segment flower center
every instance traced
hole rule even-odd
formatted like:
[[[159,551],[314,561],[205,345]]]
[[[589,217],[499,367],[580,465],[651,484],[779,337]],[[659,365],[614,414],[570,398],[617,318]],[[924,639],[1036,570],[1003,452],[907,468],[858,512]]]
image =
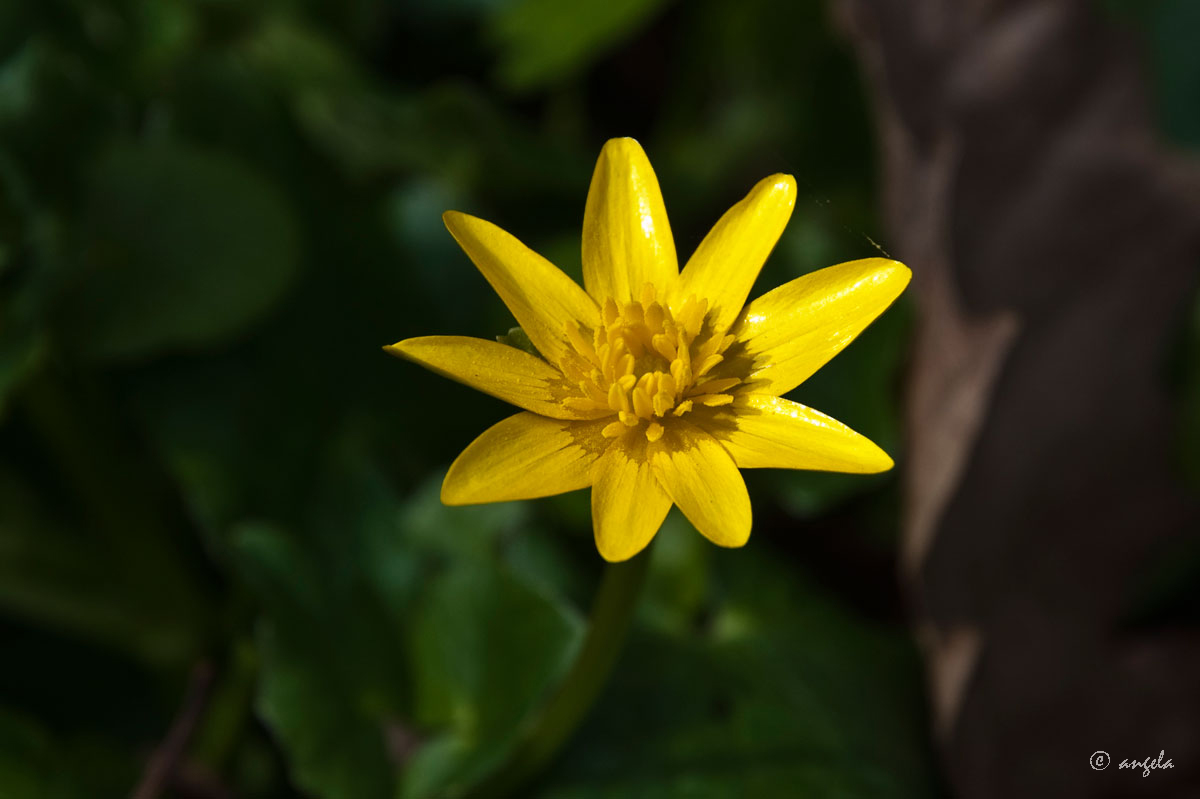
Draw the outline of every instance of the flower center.
[[[638,300],[620,307],[611,297],[604,304],[601,323],[594,331],[568,324],[564,330],[571,347],[560,365],[566,378],[577,385],[582,395],[563,399],[565,406],[586,412],[609,411],[617,414],[617,420],[603,429],[604,437],[615,438],[643,424],[648,441],[657,441],[664,433],[663,422],[690,412],[696,405],[719,406],[734,401],[728,390],[742,381],[737,378],[714,378],[709,372],[724,359],[722,354],[733,342],[734,336],[701,335],[708,302],[691,295],[674,316],[669,307],[656,300],[654,287],[646,283]]]

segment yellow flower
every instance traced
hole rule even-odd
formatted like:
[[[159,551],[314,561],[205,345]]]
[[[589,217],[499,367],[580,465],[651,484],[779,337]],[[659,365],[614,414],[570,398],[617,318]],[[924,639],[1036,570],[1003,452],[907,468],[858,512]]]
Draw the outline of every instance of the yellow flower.
[[[524,409],[487,430],[463,451],[447,472],[441,495],[445,504],[460,505],[543,497],[590,486],[594,534],[599,553],[608,561],[627,560],[649,544],[673,503],[703,535],[720,546],[741,547],[751,532],[751,505],[739,468],[782,468],[865,473],[890,470],[893,460],[872,442],[828,416],[780,396],[804,381],[850,342],[905,289],[911,273],[903,264],[879,257],[853,261],[800,277],[743,306],[755,279],[792,213],[796,191],[793,177],[779,174],[762,180],[717,222],[680,273],[658,181],[639,143],[627,138],[607,141],[598,160],[586,203],[582,242],[584,290],[552,264],[492,223],[452,210],[443,216],[450,232],[506,304],[542,357],[494,341],[454,336],[407,338],[387,350]]]

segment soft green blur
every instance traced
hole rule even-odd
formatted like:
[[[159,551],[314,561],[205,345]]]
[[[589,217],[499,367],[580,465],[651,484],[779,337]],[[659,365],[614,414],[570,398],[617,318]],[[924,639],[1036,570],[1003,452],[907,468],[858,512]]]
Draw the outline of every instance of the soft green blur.
[[[0,6],[0,798],[128,796],[177,717],[196,719],[162,795],[413,799],[455,795],[503,763],[514,732],[572,662],[602,565],[592,543],[586,492],[540,501],[450,510],[437,501],[444,468],[473,437],[508,413],[504,404],[384,355],[380,346],[417,334],[502,335],[514,322],[440,223],[451,207],[495,221],[578,278],[580,223],[592,165],[605,138],[637,136],[658,171],[681,256],[761,177],[780,170],[797,176],[801,201],[755,292],[825,265],[879,254],[873,135],[853,59],[818,3],[631,0],[357,0],[323,3],[299,0],[14,0]],[[747,475],[757,522],[748,548],[716,550],[673,513],[655,545],[649,586],[612,683],[564,755],[525,797],[936,797],[920,669],[892,576],[899,479],[763,472]],[[794,396],[850,424],[902,460],[897,393],[910,313],[902,302]],[[185,688],[199,667],[214,675],[206,695],[189,704]]]

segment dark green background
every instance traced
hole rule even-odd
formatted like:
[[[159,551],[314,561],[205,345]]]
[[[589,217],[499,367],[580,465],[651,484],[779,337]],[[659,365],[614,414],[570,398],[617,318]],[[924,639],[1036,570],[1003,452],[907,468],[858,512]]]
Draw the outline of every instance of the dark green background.
[[[637,136],[656,165],[681,256],[763,175],[794,173],[801,198],[755,293],[822,266],[879,253],[873,134],[855,63],[818,3],[628,0],[360,0],[344,1],[27,0],[0,7],[0,798],[127,796],[182,706],[190,673],[210,667],[213,687],[167,796],[421,797],[457,792],[504,761],[514,729],[572,661],[602,564],[592,544],[586,492],[535,502],[447,509],[436,498],[445,466],[476,435],[510,411],[501,403],[384,355],[380,346],[417,334],[504,334],[513,320],[442,227],[441,211],[454,208],[494,221],[579,278],[579,228],[593,162],[607,137]],[[758,472],[747,474],[757,523],[745,550],[716,550],[673,512],[654,546],[651,578],[614,680],[561,759],[523,795],[535,797],[938,797],[920,667],[893,576],[899,478]],[[904,300],[794,396],[867,434],[903,462],[897,407],[911,311]],[[1184,143],[1200,143],[1200,62],[1180,20],[1196,13],[1185,1],[1111,8],[1144,32],[1165,129]],[[1200,413],[1188,427],[1192,468],[1200,472]],[[1186,363],[1181,386],[1200,399],[1200,371]]]

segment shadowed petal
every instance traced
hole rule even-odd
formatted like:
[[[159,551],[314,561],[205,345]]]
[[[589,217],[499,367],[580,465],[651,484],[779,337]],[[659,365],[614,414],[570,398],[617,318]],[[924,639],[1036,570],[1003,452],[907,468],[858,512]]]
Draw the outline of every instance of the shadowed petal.
[[[489,222],[463,213],[449,211],[442,216],[447,228],[508,307],[535,347],[549,360],[557,364],[568,347],[564,333],[566,323],[581,324],[594,328],[599,322],[599,311],[596,305],[579,286],[558,268],[505,231]]]
[[[609,442],[600,433],[607,421],[569,421],[546,418],[532,413],[524,412],[508,418],[488,429],[466,448],[452,464],[442,484],[441,499],[447,505],[475,504],[549,496],[586,487],[591,484],[591,469]]]
[[[911,272],[902,263],[882,258],[871,258],[845,263],[802,276],[756,299],[747,306],[731,331],[737,338],[714,373],[742,378],[748,392],[783,395],[804,381],[845,347],[899,296],[910,280]]]
[[[714,411],[703,426],[728,450],[739,468],[778,468],[857,473],[873,473],[886,471],[894,465],[892,459],[873,442],[834,419],[798,403],[769,395],[750,394],[737,397],[733,404]]]
[[[562,406],[563,397],[579,394],[566,380],[558,369],[534,355],[511,346],[488,340],[461,336],[427,336],[408,339],[383,348],[388,352],[421,365],[437,373],[534,413],[560,419],[583,419],[612,414],[608,412],[581,412]]]
[[[610,297],[622,304],[640,298],[644,283],[651,283],[661,293],[667,292],[679,275],[675,248],[657,178],[640,144],[631,138],[610,139],[604,146],[596,165],[585,208],[582,244],[584,282],[589,294],[600,304]]]
[[[651,461],[655,474],[671,498],[697,530],[714,543],[726,547],[739,547],[745,544],[750,534],[752,518],[750,500],[743,480],[732,458],[716,439],[702,430],[681,420],[674,420],[658,447],[654,448]]]
[[[691,295],[708,300],[709,316],[716,334],[723,334],[736,320],[765,261],[781,235],[792,213],[796,195],[795,180],[789,175],[777,174],[760,181],[746,197],[727,211],[706,236],[687,263],[672,295],[672,307],[678,309]]]
[[[659,483],[645,457],[645,437],[637,433],[613,444],[597,464],[591,498],[594,533],[598,550],[604,559],[613,562],[626,560],[644,549],[657,532],[672,504],[670,498]]]

